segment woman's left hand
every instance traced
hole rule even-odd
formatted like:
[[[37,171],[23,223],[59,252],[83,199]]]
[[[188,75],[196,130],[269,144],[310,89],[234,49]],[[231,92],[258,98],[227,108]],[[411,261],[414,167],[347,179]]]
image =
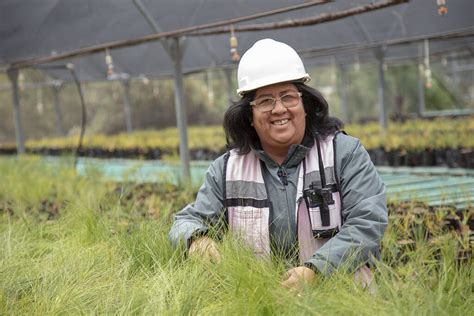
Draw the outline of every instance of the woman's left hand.
[[[314,271],[308,267],[302,266],[298,266],[287,271],[285,275],[285,279],[281,284],[289,289],[298,292],[296,293],[301,293],[304,287],[304,284],[310,283],[314,281],[316,276]]]

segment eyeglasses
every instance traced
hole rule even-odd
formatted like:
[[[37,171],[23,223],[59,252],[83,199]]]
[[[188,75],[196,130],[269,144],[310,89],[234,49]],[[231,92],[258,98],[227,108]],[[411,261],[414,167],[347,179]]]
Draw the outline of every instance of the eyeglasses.
[[[254,101],[250,102],[250,105],[254,106],[258,111],[263,113],[272,111],[275,107],[277,101],[280,101],[285,108],[291,108],[297,106],[300,102],[300,98],[303,94],[300,92],[290,92],[278,98],[265,96],[260,98],[255,99]]]

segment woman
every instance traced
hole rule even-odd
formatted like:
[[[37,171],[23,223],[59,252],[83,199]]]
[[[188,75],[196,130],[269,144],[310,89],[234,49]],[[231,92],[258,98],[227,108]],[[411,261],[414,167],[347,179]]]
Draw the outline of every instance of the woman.
[[[219,260],[220,256],[215,243],[206,233],[224,217],[231,231],[239,234],[258,256],[277,254],[289,260],[299,258],[299,265],[289,270],[283,284],[291,288],[299,289],[302,281],[312,281],[317,273],[329,275],[344,264],[363,277],[370,277],[370,272],[365,265],[372,256],[378,257],[379,246],[388,221],[384,186],[367,153],[358,140],[339,132],[341,121],[328,117],[328,105],[320,93],[304,84],[310,79],[298,54],[288,45],[266,38],[255,43],[242,57],[238,68],[239,100],[226,111],[224,125],[230,151],[212,162],[195,202],[177,213],[169,236],[174,245],[182,241],[186,242],[190,255],[197,253]]]

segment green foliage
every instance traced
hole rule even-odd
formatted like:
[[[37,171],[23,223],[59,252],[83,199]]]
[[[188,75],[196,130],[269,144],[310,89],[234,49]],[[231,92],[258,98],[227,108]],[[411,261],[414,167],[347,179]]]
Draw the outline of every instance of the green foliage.
[[[449,108],[453,108],[452,104],[458,100],[453,100],[453,96],[450,93],[446,92],[445,88],[439,80],[433,80],[432,88],[428,89],[425,89],[425,95],[427,104],[431,104],[431,110],[441,110]]]
[[[474,148],[474,140],[471,136],[474,132],[474,116],[455,119],[414,120],[409,120],[403,123],[397,122],[391,122],[386,132],[382,131],[378,123],[358,124],[347,124],[344,129],[351,135],[360,139],[366,149],[382,148],[388,151],[396,149],[419,151],[427,149],[442,149],[449,148],[460,149],[465,148],[469,149]],[[170,128],[162,130],[137,131],[131,134],[120,134],[111,136],[103,135],[86,136],[83,143],[83,148],[100,148],[108,150],[127,149],[140,149],[144,151],[154,148],[158,148],[167,154],[169,158],[177,158],[180,139],[177,128]],[[188,144],[190,149],[207,149],[221,152],[225,147],[225,136],[222,126],[213,126],[192,126],[188,128]],[[65,137],[26,142],[26,147],[32,149],[39,148],[75,148],[77,144],[77,137]]]
[[[20,71],[20,108],[23,131],[26,139],[34,139],[58,136],[54,106],[54,94],[53,89],[49,84],[52,80],[37,71],[27,69]],[[176,125],[174,86],[173,79],[147,80],[133,79],[130,83],[130,97],[132,124],[135,129],[164,129]],[[88,82],[82,84],[85,97],[87,112],[87,134],[116,134],[125,131],[124,96],[125,87],[120,81],[109,82]],[[189,121],[195,124],[217,124],[221,122],[223,113],[228,104],[226,88],[220,71],[212,71],[211,81],[201,74],[186,75],[184,79],[185,97],[185,104]],[[63,124],[68,135],[79,135],[81,120],[81,105],[76,85],[70,84],[63,84],[59,91],[59,104],[63,119]],[[11,119],[13,115],[12,97],[10,89],[2,89],[0,93],[0,116],[2,120],[0,127],[0,142],[14,141],[15,137],[14,123]],[[0,73],[0,85],[7,87],[11,85],[5,74]],[[30,84],[44,84],[33,89]],[[213,91],[211,100],[209,91]]]
[[[350,123],[372,121],[377,120],[379,111],[378,88],[378,70],[376,64],[363,63],[352,66],[345,65],[343,71],[335,59],[333,64],[308,68],[312,80],[309,84],[313,87],[320,90],[328,101],[331,115],[339,117]],[[229,104],[228,96],[235,99],[236,77],[235,71],[231,76],[232,86],[228,87],[223,71],[216,69],[200,73],[189,74],[184,77],[184,86],[187,120],[190,125],[212,125],[221,124],[224,113]],[[133,128],[138,130],[163,129],[176,126],[174,83],[172,78],[153,79],[135,78],[130,83],[130,98]],[[37,139],[57,136],[53,89],[47,84],[51,79],[34,69],[22,69],[20,73],[20,104],[25,139]],[[83,83],[88,115],[86,132],[91,135],[102,134],[116,134],[126,131],[124,108],[124,87],[118,80],[108,82],[91,82]],[[472,108],[472,77],[469,72],[456,72],[447,64],[433,61],[430,66],[433,76],[431,88],[424,88],[427,111],[458,108]],[[385,94],[386,112],[389,118],[397,119],[409,117],[418,111],[418,65],[414,64],[389,64],[385,66],[386,89]],[[65,128],[68,135],[77,135],[80,129],[81,111],[77,89],[73,84],[65,84],[60,88],[59,101]],[[5,74],[0,73],[0,85],[6,88],[0,90],[0,117],[4,118],[0,125],[0,143],[14,142],[15,138],[12,104],[11,92],[8,88],[10,83]],[[346,90],[348,113],[343,113],[341,102],[343,90]],[[30,88],[25,84],[44,84],[40,87]]]
[[[452,148],[456,149],[465,148],[474,148],[473,138],[469,136],[474,132],[474,117],[470,117],[455,119],[444,119],[440,118],[429,121],[427,120],[410,120],[403,123],[399,123],[393,122],[389,124],[388,129],[384,134],[378,123],[373,123],[362,125],[347,125],[345,129],[349,134],[359,138],[367,149],[382,148],[388,151],[396,149],[401,149],[418,151],[426,149],[439,149]]]
[[[405,206],[391,205],[391,223],[383,241],[383,261],[379,262],[375,274],[379,290],[373,295],[355,284],[351,274],[338,273],[327,279],[319,278],[314,284],[307,286],[302,296],[296,296],[279,285],[286,267],[284,262],[257,259],[234,238],[226,234],[219,244],[223,259],[219,265],[183,256],[182,249],[173,250],[167,239],[173,213],[195,198],[196,188],[177,187],[170,184],[105,183],[96,171],[92,170],[85,176],[76,176],[67,163],[49,166],[30,158],[16,159],[0,159],[0,172],[3,180],[0,184],[0,314],[147,314],[184,315],[195,314],[296,315],[305,314],[394,315],[417,314],[468,315],[474,303],[472,291],[472,259],[461,263],[456,259],[458,250],[466,246],[465,235],[439,228],[445,211],[441,210],[433,215],[428,215],[426,208],[417,204]],[[427,230],[434,236],[429,241],[424,237]],[[44,199],[51,200],[50,204],[42,204]],[[411,243],[399,243],[410,239]]]

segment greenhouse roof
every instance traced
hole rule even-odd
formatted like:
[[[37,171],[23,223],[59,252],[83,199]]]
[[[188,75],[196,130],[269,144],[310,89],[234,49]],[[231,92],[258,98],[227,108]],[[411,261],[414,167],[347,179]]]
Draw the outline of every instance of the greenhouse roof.
[[[121,0],[45,0],[41,1],[25,0],[3,0],[0,4],[0,66],[4,69],[16,65],[28,66],[33,64],[54,65],[73,62],[81,81],[107,80],[106,47],[110,47],[115,73],[131,77],[148,76],[168,76],[174,73],[172,60],[164,47],[169,44],[169,38],[177,36],[184,38],[185,50],[183,61],[183,73],[189,73],[213,67],[234,67],[231,58],[229,41],[230,31],[228,20],[297,5],[305,7],[259,18],[232,23],[239,43],[238,51],[243,54],[256,40],[268,37],[288,43],[300,51],[308,63],[350,63],[378,58],[383,51],[386,60],[414,58],[424,53],[423,39],[429,39],[429,53],[433,55],[449,52],[472,54],[474,29],[474,0],[446,1],[448,12],[444,17],[439,15],[436,1],[416,0],[398,4],[403,1],[370,0],[337,1],[316,5],[312,1],[292,0],[253,1],[247,0],[207,0],[195,1],[177,0],[141,1],[157,25],[158,33],[154,31],[136,5],[139,1]],[[68,71],[48,69],[48,73],[55,79],[70,80]],[[54,56],[64,56],[72,52],[78,52],[70,57],[54,61]],[[221,21],[220,27],[201,27],[206,24]],[[276,22],[294,26],[276,29]],[[311,25],[294,27],[295,22],[305,22]],[[367,10],[372,6],[385,6],[376,10]],[[93,53],[86,51],[92,47],[100,48]],[[258,31],[248,31],[257,27],[266,29]],[[118,45],[130,40],[130,46]],[[191,30],[197,26],[201,26],[200,30]],[[323,23],[313,24],[317,21],[328,21]]]

